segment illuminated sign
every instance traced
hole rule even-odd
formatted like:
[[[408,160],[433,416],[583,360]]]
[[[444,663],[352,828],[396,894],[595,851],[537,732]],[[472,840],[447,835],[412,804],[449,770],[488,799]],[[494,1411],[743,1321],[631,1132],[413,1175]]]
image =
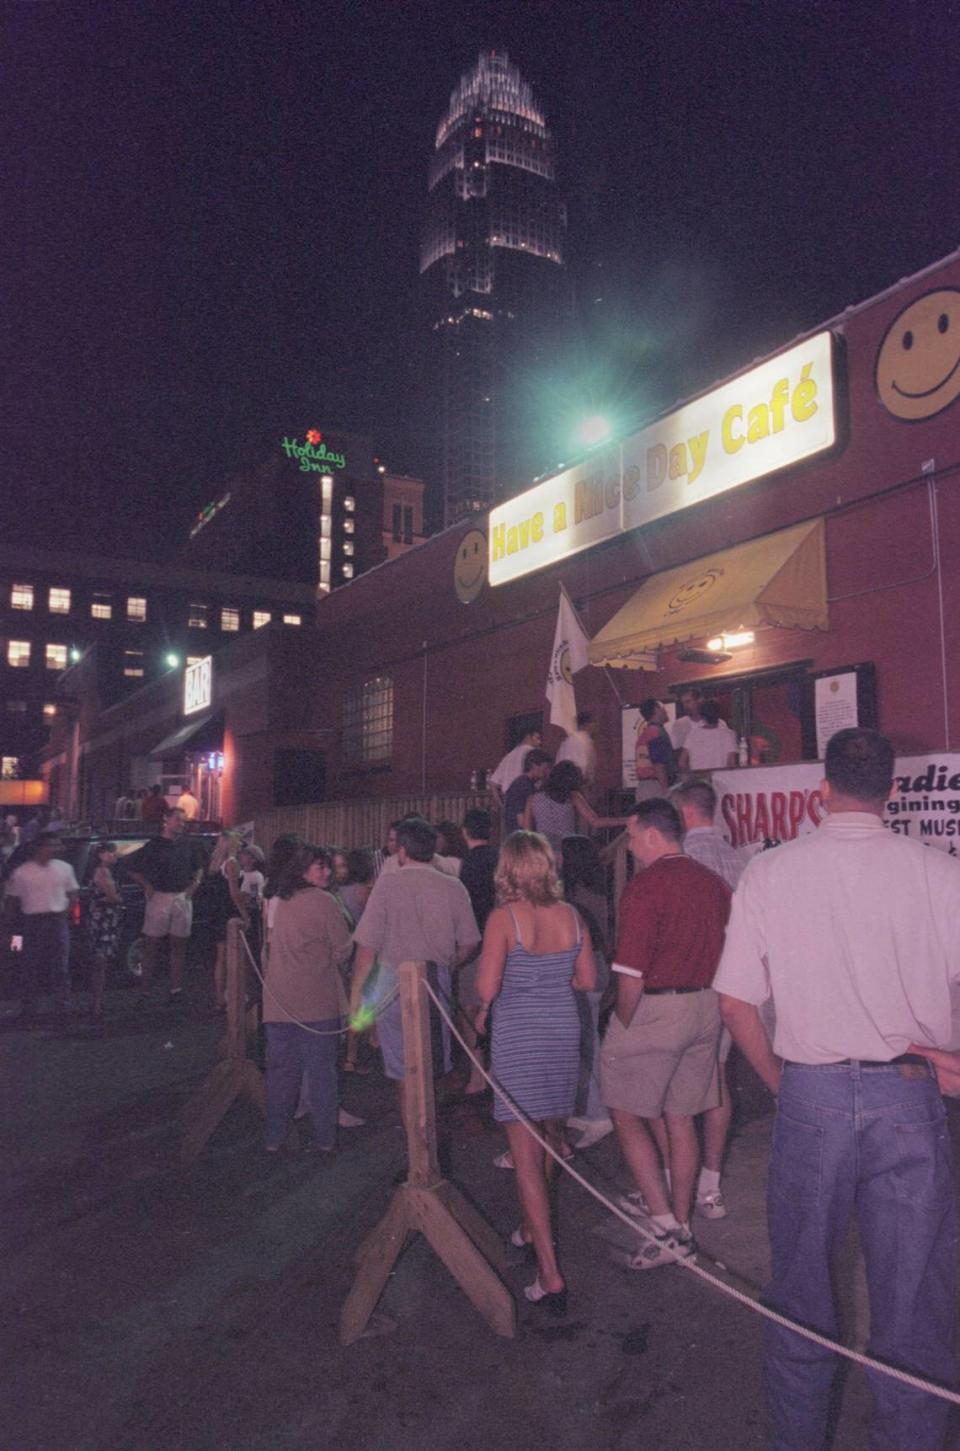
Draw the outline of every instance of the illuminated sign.
[[[601,451],[492,510],[489,519],[489,579],[495,587],[557,562],[591,546],[809,458],[833,446],[837,438],[832,335],[826,330],[686,405],[615,445]]]
[[[217,501],[212,502],[198,513],[197,520],[191,529],[189,537],[193,538],[222,510],[233,496],[228,492]]]
[[[183,713],[188,715],[210,706],[212,702],[212,657],[208,656],[186,667],[184,678],[184,690]]]
[[[314,428],[306,431],[304,443],[300,443],[296,440],[285,437],[280,445],[289,458],[298,459],[300,471],[326,473],[334,469],[344,469],[346,465],[345,454],[329,451],[321,433]]]

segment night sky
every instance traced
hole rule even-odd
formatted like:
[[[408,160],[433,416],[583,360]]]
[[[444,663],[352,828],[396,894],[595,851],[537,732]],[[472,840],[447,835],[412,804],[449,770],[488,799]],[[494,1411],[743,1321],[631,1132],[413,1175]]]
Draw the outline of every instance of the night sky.
[[[261,459],[282,429],[340,425],[368,431],[390,465],[412,474],[431,468],[433,411],[424,395],[416,252],[434,131],[454,83],[482,48],[504,49],[536,88],[557,136],[569,213],[574,342],[543,380],[544,415],[558,426],[557,461],[568,455],[563,433],[579,397],[634,422],[960,246],[956,105],[960,19],[954,4],[646,1],[634,4],[515,0],[510,4],[313,3],[309,0],[185,0],[181,3],[37,0],[3,5],[2,326],[0,333],[0,450],[4,483],[0,525],[9,539],[155,557],[181,540],[188,519],[238,469]]]

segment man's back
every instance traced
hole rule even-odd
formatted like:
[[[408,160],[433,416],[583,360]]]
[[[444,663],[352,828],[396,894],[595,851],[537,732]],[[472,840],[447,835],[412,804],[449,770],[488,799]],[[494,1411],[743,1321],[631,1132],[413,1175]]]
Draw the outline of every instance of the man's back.
[[[773,996],[777,1017],[774,1051],[791,1062],[818,1063],[850,1058],[880,1060],[904,1052],[911,1040],[949,1042],[951,985],[960,980],[960,865],[945,854],[901,837],[884,827],[879,817],[867,812],[844,812],[828,817],[816,833],[756,856],[747,869],[736,894],[717,986],[723,993],[757,1004]]]
[[[408,862],[397,871],[381,874],[375,885],[355,934],[355,941],[376,951],[385,963],[395,966],[404,960],[427,960],[446,966],[455,959],[455,948],[471,945],[480,939],[467,893],[460,881],[437,870],[428,863]]]

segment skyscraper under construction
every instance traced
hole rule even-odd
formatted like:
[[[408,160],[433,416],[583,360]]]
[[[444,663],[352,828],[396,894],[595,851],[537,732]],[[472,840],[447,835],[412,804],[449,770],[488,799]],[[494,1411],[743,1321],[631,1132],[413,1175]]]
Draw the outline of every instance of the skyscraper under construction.
[[[557,342],[565,313],[564,248],[566,214],[557,186],[555,146],[538,99],[505,53],[484,53],[459,82],[438,128],[429,174],[429,200],[419,266],[426,290],[429,321],[435,333],[445,523],[452,523],[522,490],[552,460],[537,442],[538,374]]]

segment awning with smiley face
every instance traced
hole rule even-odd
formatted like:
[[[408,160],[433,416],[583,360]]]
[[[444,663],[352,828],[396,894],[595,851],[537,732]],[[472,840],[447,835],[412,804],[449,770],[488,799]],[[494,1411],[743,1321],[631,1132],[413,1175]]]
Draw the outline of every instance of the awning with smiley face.
[[[620,668],[649,668],[650,650],[683,641],[761,625],[828,629],[824,522],[822,518],[755,539],[648,578],[588,646],[589,661],[593,665]]]

